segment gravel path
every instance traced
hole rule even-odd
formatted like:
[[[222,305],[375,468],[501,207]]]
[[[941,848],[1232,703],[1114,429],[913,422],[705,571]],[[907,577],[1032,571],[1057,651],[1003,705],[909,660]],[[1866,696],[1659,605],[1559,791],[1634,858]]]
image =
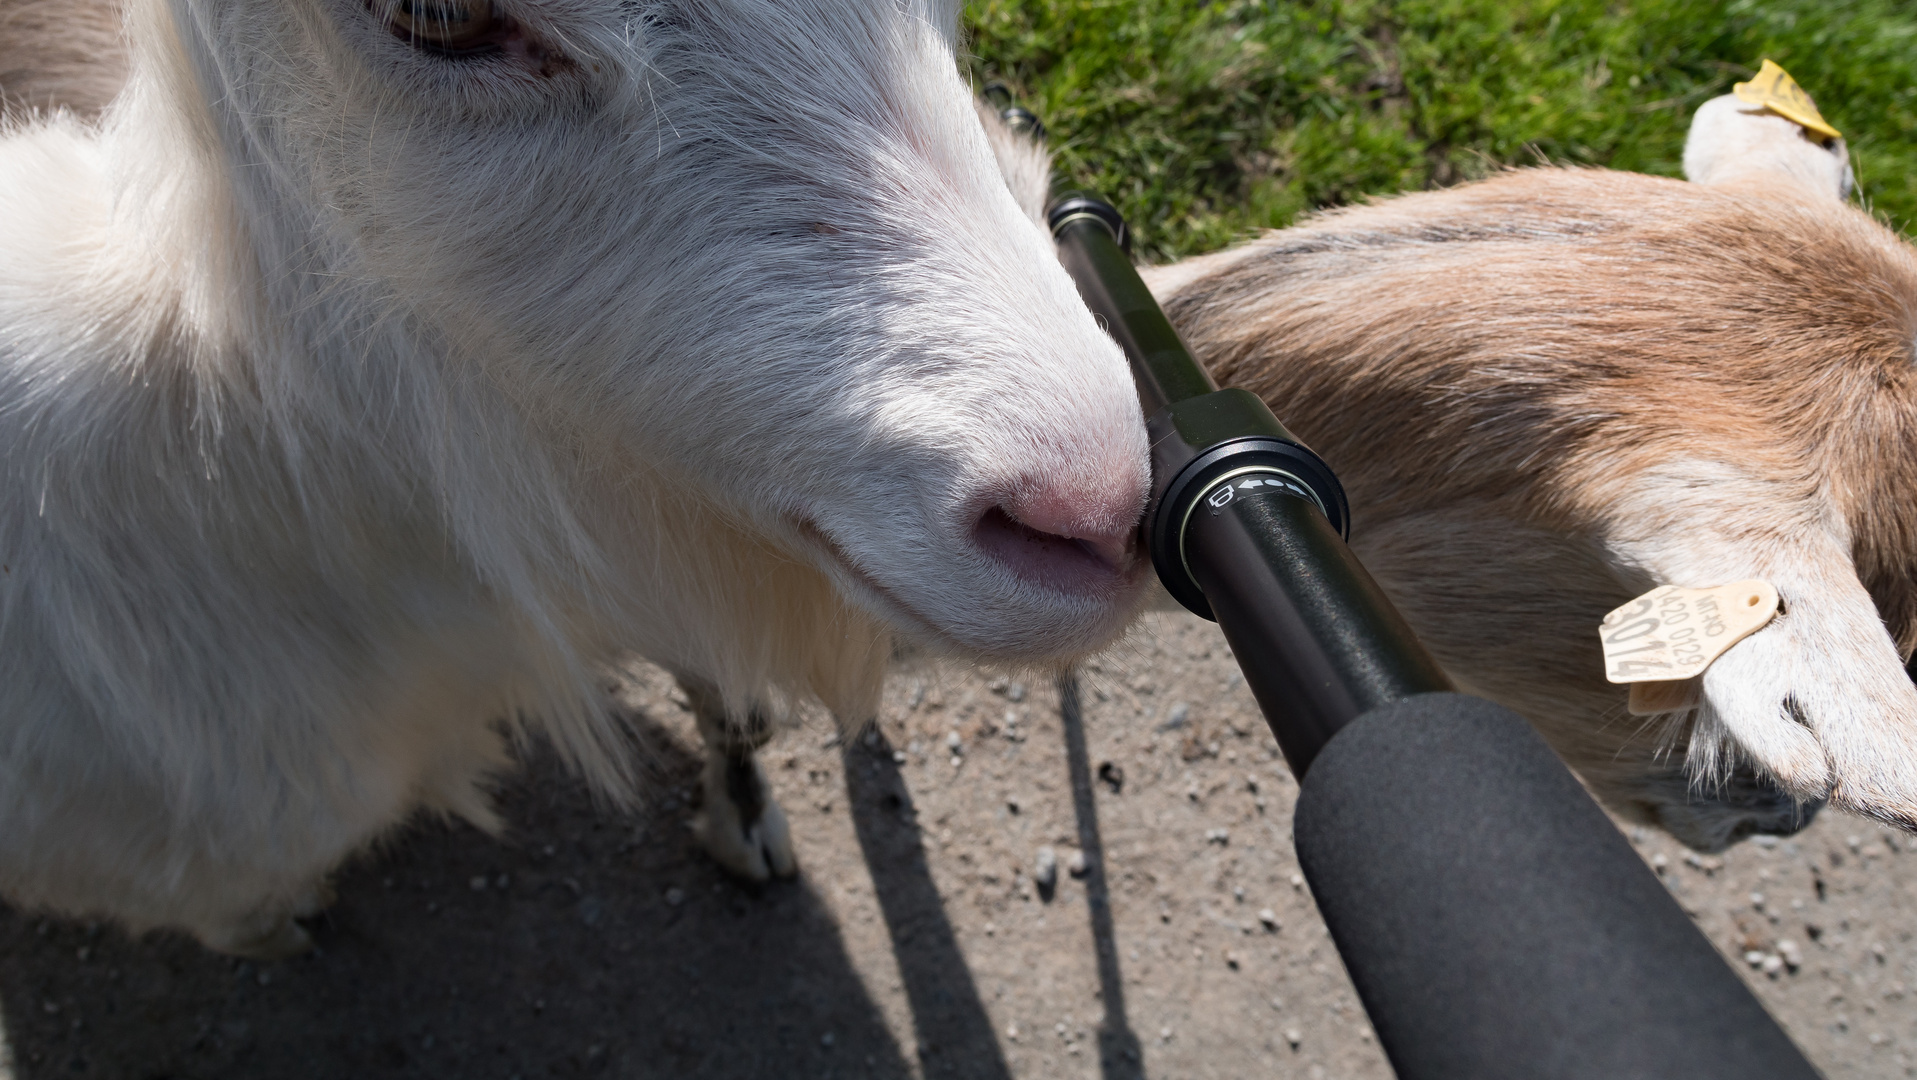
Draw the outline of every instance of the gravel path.
[[[132,942],[117,931],[0,911],[0,1009],[14,1078],[115,1077],[145,1080],[227,1077],[1033,1077],[1387,1077],[1391,1075],[1296,870],[1288,838],[1293,785],[1213,626],[1163,614],[1118,652],[1082,672],[1072,724],[1055,685],[957,669],[909,668],[892,680],[878,733],[842,746],[821,722],[781,736],[763,757],[798,839],[802,877],[754,889],[730,881],[698,852],[687,832],[697,768],[694,728],[661,672],[636,669],[627,696],[658,780],[653,801],[629,813],[598,807],[548,761],[536,761],[501,792],[510,833],[490,839],[462,826],[420,823],[344,871],[313,956],[265,967],[219,958],[165,935]],[[1697,858],[1660,834],[1632,832],[1633,842],[1832,1080],[1917,1075],[1917,841],[1862,821],[1827,814],[1799,837]]]

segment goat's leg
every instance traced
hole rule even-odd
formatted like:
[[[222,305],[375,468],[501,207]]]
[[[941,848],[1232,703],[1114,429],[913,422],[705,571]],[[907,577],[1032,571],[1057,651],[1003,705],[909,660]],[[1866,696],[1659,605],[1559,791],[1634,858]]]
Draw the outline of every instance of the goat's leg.
[[[707,754],[702,777],[704,805],[694,831],[710,855],[730,872],[756,882],[797,872],[786,817],[770,793],[766,778],[756,759],[756,752],[772,735],[771,723],[754,709],[739,719],[728,714],[718,690],[703,679],[682,674],[676,676],[695,714]]]

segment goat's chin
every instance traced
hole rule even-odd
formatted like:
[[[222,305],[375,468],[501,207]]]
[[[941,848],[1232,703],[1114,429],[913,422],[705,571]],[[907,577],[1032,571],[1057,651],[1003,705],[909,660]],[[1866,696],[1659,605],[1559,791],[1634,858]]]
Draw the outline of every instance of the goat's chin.
[[[1041,666],[1062,666],[1111,644],[1131,625],[1148,599],[1149,560],[1130,548],[1116,559],[1060,537],[1009,535],[978,538],[976,545],[952,556],[934,582],[902,585],[884,568],[869,569],[818,527],[805,522],[795,530],[844,593],[928,650],[967,659]]]

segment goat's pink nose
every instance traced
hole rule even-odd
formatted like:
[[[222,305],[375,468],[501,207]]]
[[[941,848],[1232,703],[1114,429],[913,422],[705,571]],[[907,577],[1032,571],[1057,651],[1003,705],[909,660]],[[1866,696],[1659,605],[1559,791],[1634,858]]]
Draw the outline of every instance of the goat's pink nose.
[[[985,511],[974,526],[974,539],[983,550],[1029,581],[1071,592],[1099,592],[1121,585],[1135,562],[1136,526],[1144,495],[1131,484],[1058,482],[1022,484],[1014,495]]]

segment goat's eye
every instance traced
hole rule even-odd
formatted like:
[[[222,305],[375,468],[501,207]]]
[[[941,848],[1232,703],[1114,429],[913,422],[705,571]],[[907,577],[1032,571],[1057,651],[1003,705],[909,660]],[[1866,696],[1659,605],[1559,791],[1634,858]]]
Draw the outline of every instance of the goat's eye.
[[[455,55],[487,51],[495,47],[507,21],[496,12],[490,0],[394,0],[384,14],[393,33],[414,46],[436,52]]]

